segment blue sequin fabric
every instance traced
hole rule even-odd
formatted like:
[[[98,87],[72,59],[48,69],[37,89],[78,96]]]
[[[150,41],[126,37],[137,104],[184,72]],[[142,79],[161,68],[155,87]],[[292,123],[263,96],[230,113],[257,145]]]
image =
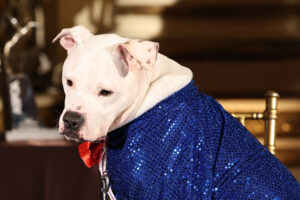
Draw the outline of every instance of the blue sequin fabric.
[[[159,103],[136,119],[124,126],[108,134],[107,149],[108,173],[113,192],[118,200],[190,200],[213,199],[230,199],[234,200],[245,199],[252,199],[293,200],[300,199],[300,185],[283,164],[261,145],[255,137],[244,128],[241,124],[222,108],[216,100],[204,94],[200,93],[192,81],[188,85]]]

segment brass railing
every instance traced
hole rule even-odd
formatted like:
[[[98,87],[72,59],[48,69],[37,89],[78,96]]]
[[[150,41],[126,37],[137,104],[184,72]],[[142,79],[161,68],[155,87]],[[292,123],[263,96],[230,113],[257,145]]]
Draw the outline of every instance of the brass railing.
[[[232,113],[233,116],[241,122],[241,124],[245,125],[245,121],[248,120],[263,120],[265,121],[265,125],[264,146],[266,146],[271,153],[275,155],[276,135],[276,124],[278,108],[277,107],[279,96],[280,95],[276,92],[272,91],[269,91],[265,93],[266,103],[266,107],[264,112],[243,113]]]

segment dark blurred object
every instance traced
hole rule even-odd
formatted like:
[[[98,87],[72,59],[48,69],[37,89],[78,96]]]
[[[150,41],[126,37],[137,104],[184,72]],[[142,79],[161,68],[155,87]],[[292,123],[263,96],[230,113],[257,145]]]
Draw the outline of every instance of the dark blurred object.
[[[3,112],[4,130],[11,130],[12,126],[12,119],[11,114],[12,116],[11,109],[10,98],[8,84],[8,80],[5,68],[4,69],[4,65],[2,61],[3,59],[0,53],[0,91],[3,108]],[[4,132],[1,132],[1,140],[4,139],[3,134],[4,136]]]
[[[31,28],[37,27],[37,23],[33,21],[28,22],[24,27],[19,26],[18,20],[13,17],[9,17],[10,20],[17,30],[14,34],[11,39],[6,42],[4,46],[4,52],[3,63],[1,63],[1,67],[2,97],[4,110],[5,132],[12,129],[31,128],[38,128],[40,120],[37,108],[35,103],[33,90],[30,82],[26,74],[22,74],[19,72],[16,73],[13,66],[10,62],[11,54],[11,49],[18,43],[20,39],[28,33]]]
[[[6,41],[7,41],[11,38],[16,31],[18,31],[27,24],[32,21],[37,21],[41,26],[41,31],[31,30],[15,47],[11,49],[10,57],[8,58],[11,68],[14,73],[23,73],[27,74],[33,85],[35,91],[42,91],[50,86],[52,69],[51,64],[49,60],[47,55],[43,53],[44,45],[44,38],[42,29],[44,28],[43,10],[41,6],[39,0],[4,0],[4,6],[0,20],[0,36],[2,39],[0,42],[0,48],[2,52]]]
[[[4,126],[4,130],[8,130],[22,126],[27,126],[37,127],[41,124],[34,98],[34,93],[39,92],[50,99],[59,94],[55,87],[51,87],[52,77],[52,67],[47,55],[43,51],[45,46],[44,33],[44,18],[43,9],[40,5],[42,1],[36,0],[6,0],[1,2],[1,6],[0,35],[2,39],[0,42],[0,53],[4,55],[2,58],[1,73],[2,88],[1,89],[3,104]],[[54,105],[46,103],[50,101],[43,97],[43,105],[50,107]],[[31,29],[36,27],[39,23],[39,29]]]
[[[4,87],[2,96],[4,97],[4,109],[7,113],[4,112],[6,118],[5,131],[7,131],[5,135],[6,141],[27,141],[33,139],[46,140],[50,140],[54,138],[63,138],[58,134],[56,129],[52,130],[44,129],[41,126],[41,121],[37,107],[35,102],[34,95],[31,84],[26,74],[20,73],[15,73],[15,72],[10,62],[11,54],[11,49],[20,41],[22,37],[26,35],[29,31],[31,29],[38,26],[37,22],[31,21],[29,22],[23,27],[18,26],[16,18],[17,32],[13,35],[11,39],[5,43],[4,50],[4,64],[0,67],[2,67],[2,73],[4,76],[3,83]],[[15,19],[14,18],[12,16],[11,20]]]

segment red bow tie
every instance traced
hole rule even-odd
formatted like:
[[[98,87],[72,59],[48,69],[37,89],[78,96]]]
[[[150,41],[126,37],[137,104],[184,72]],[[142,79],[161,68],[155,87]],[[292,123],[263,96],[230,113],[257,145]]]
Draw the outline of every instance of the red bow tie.
[[[81,143],[78,147],[79,153],[81,158],[84,162],[86,166],[90,168],[91,166],[95,165],[99,165],[99,163],[101,159],[103,148],[105,144],[105,141],[103,141],[99,143],[85,142]]]

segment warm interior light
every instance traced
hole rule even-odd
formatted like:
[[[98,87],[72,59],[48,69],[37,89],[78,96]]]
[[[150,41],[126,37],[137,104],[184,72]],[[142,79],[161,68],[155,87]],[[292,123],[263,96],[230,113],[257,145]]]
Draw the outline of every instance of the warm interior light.
[[[116,26],[114,32],[120,35],[128,37],[135,38],[147,39],[149,40],[156,37],[160,35],[163,28],[163,21],[161,17],[156,15],[143,15],[128,14],[124,15],[117,15],[115,21],[116,19]]]
[[[180,0],[116,0],[116,4],[119,6],[171,6],[177,3]]]

